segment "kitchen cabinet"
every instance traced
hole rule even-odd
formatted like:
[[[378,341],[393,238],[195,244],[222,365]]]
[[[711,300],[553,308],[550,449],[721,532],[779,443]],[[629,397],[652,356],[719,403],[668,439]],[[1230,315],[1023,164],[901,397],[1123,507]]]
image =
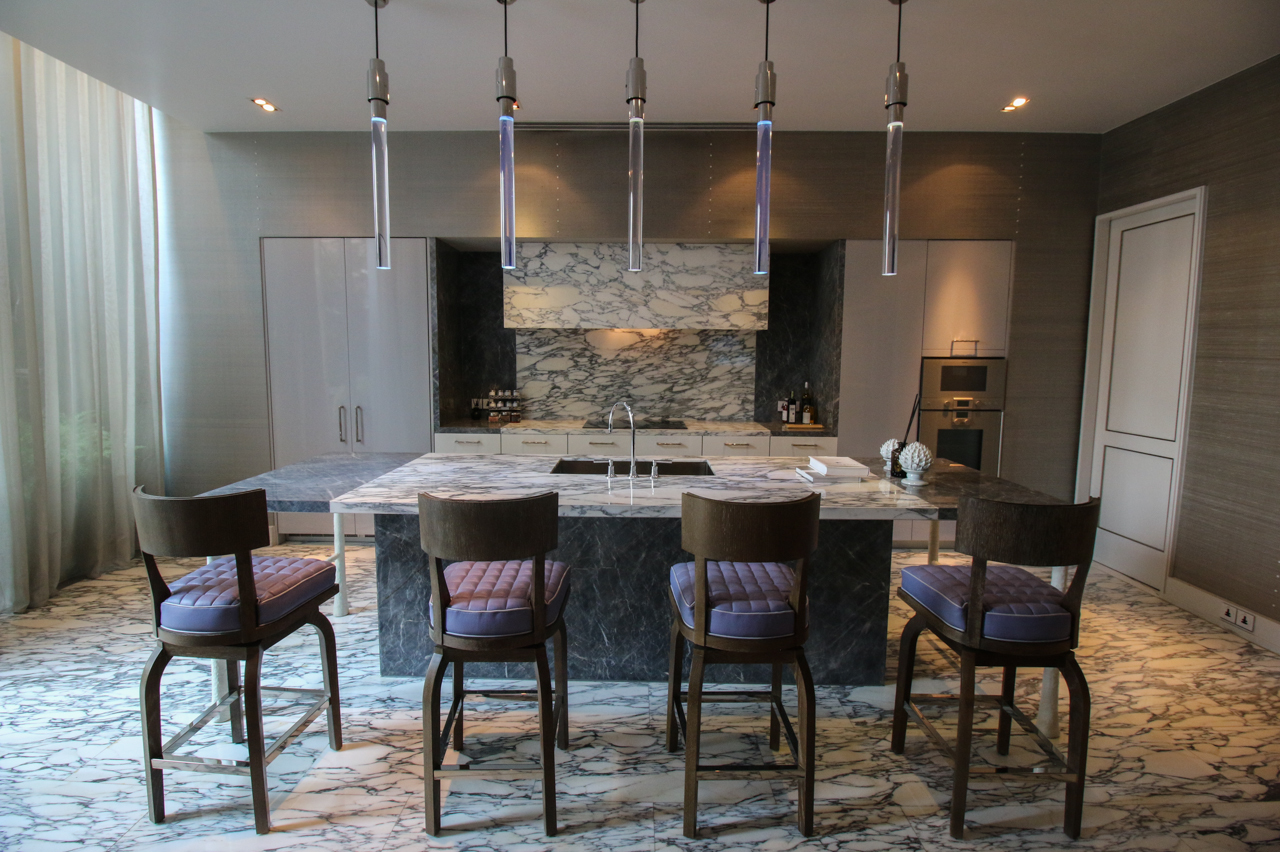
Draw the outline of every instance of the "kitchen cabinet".
[[[328,452],[427,452],[431,451],[432,391],[425,239],[398,238],[391,241],[392,269],[376,270],[373,240],[364,238],[268,238],[261,240],[273,465],[278,468]],[[332,534],[330,517],[281,514],[278,519],[281,533]]]
[[[655,436],[641,434],[636,437],[636,452],[638,457],[656,457],[699,456],[703,454],[703,438],[699,435],[677,435]]]
[[[925,293],[922,355],[928,357],[972,356],[985,357],[1002,357],[1006,355],[1013,254],[1013,243],[1009,241],[931,241],[928,245]]]
[[[502,452],[501,437],[498,433],[439,433],[434,436],[435,452],[440,453],[455,453],[496,454]]]
[[[528,434],[501,434],[501,452],[505,454],[545,454],[566,455],[568,451],[567,434]]]
[[[769,456],[770,436],[766,435],[737,436],[703,436],[703,454],[708,457],[723,456]]]
[[[837,437],[815,437],[800,435],[785,435],[770,437],[770,456],[798,456],[802,457],[837,454]]]
[[[630,433],[622,429],[611,433],[589,434],[576,434],[567,436],[568,453],[573,456],[604,456],[629,457],[630,449]]]

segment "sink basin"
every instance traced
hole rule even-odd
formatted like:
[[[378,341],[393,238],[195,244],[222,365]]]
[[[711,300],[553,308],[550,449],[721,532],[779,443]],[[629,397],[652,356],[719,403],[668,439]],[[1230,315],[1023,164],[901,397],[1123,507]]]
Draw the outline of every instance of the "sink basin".
[[[712,476],[714,472],[708,463],[702,460],[691,460],[687,461],[656,461],[659,476]],[[553,474],[606,475],[608,467],[608,461],[578,459],[560,459],[550,472]],[[630,471],[630,461],[626,459],[616,459],[614,463],[615,475],[626,478]],[[654,461],[637,461],[637,472],[640,477],[649,477]]]

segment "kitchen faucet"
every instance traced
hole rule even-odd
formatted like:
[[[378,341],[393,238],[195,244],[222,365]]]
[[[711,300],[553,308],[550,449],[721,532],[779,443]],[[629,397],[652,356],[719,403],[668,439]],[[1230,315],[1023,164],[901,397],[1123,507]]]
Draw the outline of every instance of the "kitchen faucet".
[[[626,401],[619,401],[614,403],[609,414],[607,428],[608,433],[613,433],[613,415],[618,405],[622,405],[628,414],[631,432],[631,445],[630,468],[628,478],[633,480],[637,478],[636,442],[636,430],[633,413],[631,408]]]

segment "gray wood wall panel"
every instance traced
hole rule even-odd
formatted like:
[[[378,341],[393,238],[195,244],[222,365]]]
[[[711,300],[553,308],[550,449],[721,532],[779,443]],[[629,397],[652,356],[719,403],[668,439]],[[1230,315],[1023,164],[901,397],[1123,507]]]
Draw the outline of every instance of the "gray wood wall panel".
[[[1207,185],[1206,233],[1181,519],[1172,569],[1173,576],[1274,619],[1280,619],[1280,524],[1276,521],[1280,499],[1280,295],[1280,75],[1279,56],[1104,135],[1098,212],[1107,212],[1200,185]]]
[[[157,151],[165,177],[161,250],[166,294],[164,375],[169,493],[193,493],[262,472],[269,465],[266,381],[258,238],[265,236],[357,236],[371,232],[367,133],[202,134],[160,115]],[[1099,137],[1086,135],[908,133],[904,147],[903,238],[1017,240],[1005,474],[1031,487],[1068,497],[1073,489]],[[646,142],[646,239],[654,241],[748,241],[753,231],[754,141],[752,132],[651,132]],[[625,239],[625,134],[612,132],[526,132],[517,134],[517,222],[521,239]],[[779,133],[775,145],[773,237],[808,242],[880,238],[884,139],[879,133]],[[496,133],[391,133],[392,233],[466,240],[497,237]]]

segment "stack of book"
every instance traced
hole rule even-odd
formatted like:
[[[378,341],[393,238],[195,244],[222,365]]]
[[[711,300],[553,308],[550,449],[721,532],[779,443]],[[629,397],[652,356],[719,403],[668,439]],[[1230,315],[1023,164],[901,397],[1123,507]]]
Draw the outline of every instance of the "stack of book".
[[[811,456],[807,467],[799,467],[795,470],[800,477],[810,482],[822,484],[845,482],[860,482],[871,473],[869,468],[848,457],[817,457]]]

